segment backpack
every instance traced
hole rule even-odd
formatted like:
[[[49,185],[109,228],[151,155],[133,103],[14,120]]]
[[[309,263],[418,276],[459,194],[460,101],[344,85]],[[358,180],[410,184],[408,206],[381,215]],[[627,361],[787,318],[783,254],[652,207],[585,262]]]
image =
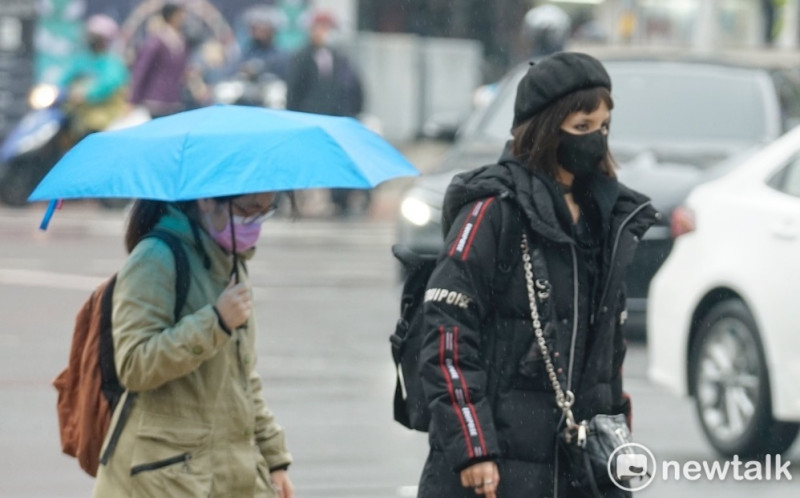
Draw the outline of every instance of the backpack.
[[[407,428],[426,432],[430,421],[430,414],[424,394],[419,369],[419,357],[424,336],[423,325],[423,301],[428,281],[439,259],[433,255],[425,255],[416,253],[404,246],[392,245],[392,252],[402,265],[405,278],[401,295],[401,312],[395,328],[395,332],[390,336],[391,350],[397,375],[394,399],[394,419]]]
[[[400,317],[396,324],[394,333],[390,336],[391,350],[396,372],[396,383],[394,399],[394,420],[407,428],[424,432],[428,431],[431,415],[424,393],[419,368],[419,359],[425,332],[424,328],[423,303],[428,281],[438,262],[438,256],[429,254],[421,254],[401,245],[392,245],[392,254],[402,265],[404,280],[401,294]],[[505,269],[499,272],[493,283],[497,295],[502,295],[510,274],[509,269],[513,267],[508,258],[514,253],[505,241],[511,241],[507,235],[501,239],[498,251],[498,268]],[[511,219],[506,213],[510,207],[510,202],[501,202],[503,215],[501,233],[509,233],[507,229]]]
[[[67,367],[52,382],[58,393],[57,411],[62,449],[64,453],[77,458],[81,468],[94,478],[100,463],[104,463],[110,458],[135,398],[135,393],[128,392],[107,448],[101,457],[101,449],[115,409],[126,390],[118,380],[114,360],[112,329],[112,302],[116,278],[115,274],[96,288],[82,306],[76,317]],[[155,230],[144,236],[159,239],[168,245],[172,251],[176,267],[176,286],[174,314],[176,322],[186,301],[189,285],[189,266],[187,256],[180,240],[173,234],[160,230]]]

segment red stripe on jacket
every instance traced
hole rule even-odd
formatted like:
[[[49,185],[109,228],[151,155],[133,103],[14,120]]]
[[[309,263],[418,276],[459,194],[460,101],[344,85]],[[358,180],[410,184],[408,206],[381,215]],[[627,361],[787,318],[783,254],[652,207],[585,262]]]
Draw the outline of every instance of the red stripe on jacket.
[[[452,257],[455,253],[460,242],[468,225],[469,225],[471,221],[474,216],[471,213],[465,220],[460,230],[458,235],[453,243],[449,252],[449,256]],[[476,205],[478,204],[484,201],[479,201]]]
[[[464,436],[470,458],[474,458],[474,454],[470,440],[471,440],[467,426],[455,397],[454,388],[449,373],[445,364],[445,348],[446,334],[443,326],[439,328],[440,334],[440,353],[439,357],[440,361],[440,366],[447,384],[448,389],[453,407],[458,417]]]
[[[487,200],[482,208],[472,229],[469,240],[466,245],[463,251],[462,257],[462,261],[466,261],[469,252],[479,227],[482,221],[486,211],[489,205],[494,201],[494,197]]]
[[[474,405],[471,401],[465,380],[462,372],[459,366],[458,359],[458,327],[454,327],[454,367],[458,373],[461,383],[463,391],[464,390],[466,403],[472,413],[474,421],[478,434],[481,446],[483,452],[483,456],[487,456],[488,454],[483,432],[480,425]]]

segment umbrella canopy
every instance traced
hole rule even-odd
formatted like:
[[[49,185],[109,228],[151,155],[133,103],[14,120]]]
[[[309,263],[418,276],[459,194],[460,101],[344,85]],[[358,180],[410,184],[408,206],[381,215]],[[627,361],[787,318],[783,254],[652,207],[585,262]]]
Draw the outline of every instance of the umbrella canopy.
[[[270,191],[296,190],[310,188],[371,188],[388,179],[420,174],[391,144],[353,119],[255,107],[216,105],[156,119],[132,128],[89,135],[69,151],[44,178],[30,196],[29,201],[56,199],[102,197],[140,198],[173,201]]]

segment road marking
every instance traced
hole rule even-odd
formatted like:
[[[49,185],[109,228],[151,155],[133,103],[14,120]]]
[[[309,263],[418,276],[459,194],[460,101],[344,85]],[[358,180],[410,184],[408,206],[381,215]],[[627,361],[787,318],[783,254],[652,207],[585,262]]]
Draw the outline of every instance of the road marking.
[[[95,276],[52,272],[47,271],[0,268],[0,285],[46,288],[68,290],[92,291],[110,276],[102,277]],[[253,290],[257,301],[271,301],[268,296],[271,291],[289,288],[313,288],[319,290],[382,286],[385,282],[372,276],[355,276],[348,278],[341,276],[330,276],[323,278],[316,276],[310,276],[306,279],[296,279],[271,282],[265,286],[261,285],[254,285]]]
[[[34,270],[25,270],[0,268],[0,285],[39,287],[73,290],[92,291],[107,278],[73,274],[58,273]]]

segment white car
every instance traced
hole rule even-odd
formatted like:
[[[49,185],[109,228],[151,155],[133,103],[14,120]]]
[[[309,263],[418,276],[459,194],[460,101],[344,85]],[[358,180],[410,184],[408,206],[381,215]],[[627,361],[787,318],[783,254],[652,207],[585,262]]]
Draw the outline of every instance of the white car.
[[[671,253],[651,282],[647,324],[650,379],[679,394],[693,396],[701,424],[714,449],[726,456],[775,454],[788,450],[797,435],[800,424],[800,126],[748,157],[722,177],[696,187],[672,218],[672,231],[679,235]]]

